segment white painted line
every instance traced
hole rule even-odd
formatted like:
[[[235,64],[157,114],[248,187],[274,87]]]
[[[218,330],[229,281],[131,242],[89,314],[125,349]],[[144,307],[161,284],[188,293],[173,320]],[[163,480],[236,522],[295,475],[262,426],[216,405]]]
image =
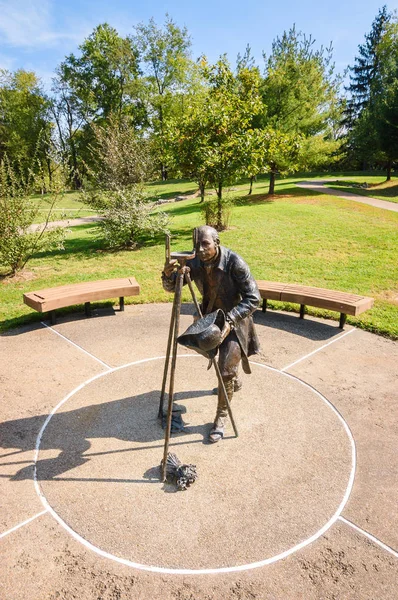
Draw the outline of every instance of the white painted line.
[[[396,558],[398,558],[398,552],[368,532],[362,529],[350,521],[346,519],[340,515],[338,520],[340,520],[354,529],[372,541],[391,554]]]
[[[251,361],[251,364],[276,372],[295,381],[314,392],[317,396],[331,408],[341,422],[348,436],[351,447],[351,469],[346,489],[343,498],[333,516],[316,532],[311,536],[293,547],[275,556],[257,562],[229,567],[197,569],[169,568],[138,563],[125,559],[107,552],[93,545],[70,527],[55,511],[50,505],[40,487],[37,477],[37,464],[42,436],[50,420],[58,409],[63,404],[76,393],[90,383],[95,380],[124,368],[152,361],[166,359],[162,356],[137,361],[105,371],[89,379],[67,395],[53,410],[47,418],[40,431],[36,443],[34,462],[34,484],[38,495],[45,508],[64,529],[78,541],[91,550],[104,557],[114,561],[140,570],[159,573],[178,575],[203,575],[236,572],[250,570],[274,563],[294,553],[310,544],[324,534],[338,519],[347,502],[352,490],[356,468],[356,451],[354,439],[348,425],[342,416],[329,400],[314,388],[297,377],[272,367]],[[201,358],[196,354],[183,354],[178,357]]]
[[[41,324],[48,329],[49,329],[66,341],[86,354],[101,364],[109,370],[111,370],[111,367],[107,364],[80,346],[69,339],[65,336],[46,324],[42,321],[41,320]]]
[[[287,370],[293,366],[306,359],[327,347],[336,342],[340,340],[346,336],[356,331],[356,328],[352,328],[352,329],[348,331],[334,339],[308,354],[292,363],[279,370],[283,372]]]
[[[0,539],[6,536],[20,528],[26,525],[34,520],[38,517],[42,516],[48,512],[47,509],[46,509],[23,522],[19,524],[7,531],[1,534],[0,535]]]

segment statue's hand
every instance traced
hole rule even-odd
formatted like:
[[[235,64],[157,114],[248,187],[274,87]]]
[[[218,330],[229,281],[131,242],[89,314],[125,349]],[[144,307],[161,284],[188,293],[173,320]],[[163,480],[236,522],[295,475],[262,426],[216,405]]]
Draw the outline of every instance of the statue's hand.
[[[170,277],[176,268],[177,262],[176,258],[165,262],[164,266],[163,271],[166,276],[166,277]]]
[[[222,343],[229,334],[231,330],[231,324],[226,321],[221,332],[221,342],[219,343]]]

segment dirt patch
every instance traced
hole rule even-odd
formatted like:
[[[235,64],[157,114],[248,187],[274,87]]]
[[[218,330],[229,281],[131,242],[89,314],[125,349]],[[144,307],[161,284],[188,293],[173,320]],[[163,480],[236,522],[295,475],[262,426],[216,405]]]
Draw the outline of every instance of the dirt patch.
[[[252,195],[243,196],[238,200],[243,204],[255,204],[267,202],[271,203],[272,202],[276,199],[282,197],[278,195],[260,194],[254,194]]]
[[[386,301],[390,303],[398,305],[398,290],[386,290],[379,293],[375,294],[374,293],[375,298],[380,299],[378,300]]]
[[[315,205],[325,205],[330,203],[330,201],[327,197],[327,191],[323,196],[319,195],[315,196],[306,196],[300,197],[294,196],[294,203],[296,204]]]
[[[35,273],[31,271],[25,270],[23,270],[19,272],[12,276],[4,276],[2,280],[3,285],[8,285],[8,284],[24,282],[33,280],[37,277]]]

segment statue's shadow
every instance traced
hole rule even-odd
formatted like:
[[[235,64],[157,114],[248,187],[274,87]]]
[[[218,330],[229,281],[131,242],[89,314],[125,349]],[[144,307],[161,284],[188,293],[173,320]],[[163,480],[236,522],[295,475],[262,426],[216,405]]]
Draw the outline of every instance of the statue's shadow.
[[[99,404],[94,404],[68,411],[55,413],[46,426],[40,442],[40,451],[60,451],[56,457],[39,459],[36,464],[36,476],[38,480],[51,480],[68,471],[86,463],[95,457],[114,453],[135,452],[164,447],[164,431],[158,418],[160,390],[154,390],[142,394]],[[7,466],[7,475],[0,473],[0,477],[15,481],[33,478],[34,467],[32,461],[14,461],[11,456],[35,449],[38,435],[47,415],[7,421],[0,424],[0,447],[14,450],[2,456],[8,459],[2,463]],[[180,404],[183,400],[199,398],[212,394],[212,390],[182,392],[175,394],[175,407],[180,409],[185,425],[183,431],[172,434],[170,447],[194,443],[207,443],[207,439],[210,423],[191,427],[184,416],[185,406]],[[91,446],[90,440],[101,439],[115,439],[136,443],[130,447],[113,449],[108,447],[94,452],[87,452]],[[16,466],[16,472],[9,474],[11,464]],[[196,439],[188,439],[189,434],[196,434]],[[149,482],[153,479],[145,474],[145,480]]]

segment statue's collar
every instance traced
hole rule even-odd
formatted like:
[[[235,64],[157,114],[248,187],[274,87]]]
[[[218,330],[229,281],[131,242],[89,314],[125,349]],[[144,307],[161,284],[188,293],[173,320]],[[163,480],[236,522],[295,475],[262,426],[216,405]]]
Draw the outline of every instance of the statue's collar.
[[[227,259],[227,252],[228,252],[227,248],[223,247],[224,246],[219,246],[218,249],[218,253],[216,257],[211,261],[205,262],[201,261],[202,266],[206,268],[210,268],[217,267],[218,269],[225,270]]]

